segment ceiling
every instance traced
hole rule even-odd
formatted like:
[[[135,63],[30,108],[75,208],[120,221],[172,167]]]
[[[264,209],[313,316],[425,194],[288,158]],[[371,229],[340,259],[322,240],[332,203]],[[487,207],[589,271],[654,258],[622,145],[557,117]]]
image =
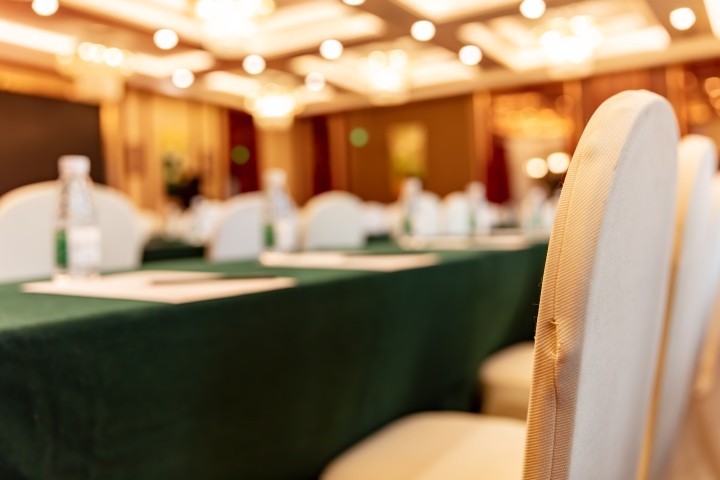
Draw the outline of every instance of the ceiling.
[[[304,115],[458,94],[489,88],[502,88],[572,76],[720,56],[720,17],[720,10],[709,15],[706,8],[719,8],[717,0],[545,0],[547,8],[540,18],[532,20],[520,15],[518,0],[368,0],[354,7],[339,0],[276,0],[273,12],[257,20],[254,34],[232,44],[233,52],[223,51],[209,42],[192,0],[60,0],[59,10],[51,16],[38,16],[31,7],[31,0],[0,0],[0,62],[68,73],[59,66],[59,58],[68,58],[82,41],[121,49],[133,58],[126,84],[167,94],[203,100],[238,109],[247,109],[247,100],[275,84],[292,93],[304,107]],[[378,61],[377,52],[386,52],[379,60],[392,63],[394,57],[407,90],[401,96],[379,96],[366,75]],[[542,37],[547,30],[566,31],[573,16],[592,23],[592,37]],[[689,30],[679,31],[669,24],[670,11],[680,7],[691,7],[698,20]],[[172,28],[179,36],[179,44],[171,50],[162,50],[153,43],[153,33],[160,28]],[[430,41],[417,41],[410,34],[412,24],[419,20],[431,20],[437,31]],[[345,46],[341,57],[330,61],[319,54],[319,45],[326,39],[337,39]],[[465,45],[479,46],[483,57],[478,65],[464,65],[458,58],[458,51]],[[262,73],[253,76],[243,69],[243,60],[250,54],[262,55],[268,65]],[[170,79],[177,68],[191,69],[196,79],[189,88],[177,88]],[[309,73],[321,73],[327,84],[317,92],[306,87],[304,81]],[[589,42],[592,56],[582,61],[567,61],[574,55],[583,55],[578,42]],[[399,59],[390,52],[399,50],[406,53]],[[550,49],[545,41],[559,41]],[[393,85],[395,77],[383,79]]]

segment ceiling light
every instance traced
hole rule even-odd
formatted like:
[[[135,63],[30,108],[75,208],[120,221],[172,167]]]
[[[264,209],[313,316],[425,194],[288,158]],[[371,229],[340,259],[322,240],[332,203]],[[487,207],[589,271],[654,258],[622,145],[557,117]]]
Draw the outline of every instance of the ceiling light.
[[[325,78],[321,73],[317,72],[310,72],[305,78],[305,85],[309,91],[318,92],[324,88],[326,83]]]
[[[361,5],[365,3],[365,0],[343,0],[344,3],[351,6],[357,6]]]
[[[247,40],[257,32],[257,26],[262,17],[269,15],[273,12],[275,5],[273,0],[197,0],[195,4],[195,13],[202,23],[204,40],[203,45],[218,56],[232,58],[244,55]]]
[[[74,79],[75,96],[79,99],[90,101],[120,101],[124,92],[125,77],[133,73],[135,65],[135,57],[131,52],[117,48],[89,42],[82,42],[76,48],[74,52],[56,56],[58,71]]]
[[[359,63],[359,69],[367,84],[370,95],[370,99],[374,104],[383,105],[399,104],[407,101],[410,96],[410,82],[408,68],[408,55],[402,50],[396,49],[388,52],[382,51],[374,51]]]
[[[54,14],[58,11],[59,5],[58,0],[33,0],[31,6],[33,10],[37,15],[44,16],[50,16]]]
[[[556,174],[562,174],[566,172],[569,166],[570,162],[570,157],[567,153],[561,152],[557,152],[550,154],[547,158],[547,164],[550,172]]]
[[[469,66],[477,65],[482,59],[482,53],[479,47],[472,45],[466,45],[459,50],[459,58],[462,63]]]
[[[181,68],[174,71],[171,78],[172,83],[178,88],[183,89],[189,88],[194,82],[195,78],[193,72],[185,68]]]
[[[337,40],[333,39],[329,39],[322,42],[320,46],[320,53],[323,58],[330,60],[335,60],[339,58],[342,54],[344,49],[342,43]]]
[[[684,31],[689,29],[695,24],[696,20],[696,16],[693,10],[686,7],[673,10],[670,14],[670,22],[675,29]]]
[[[266,66],[266,62],[264,58],[260,55],[252,54],[254,55],[249,55],[243,60],[242,65],[244,70],[248,73],[252,75],[257,75],[261,73],[265,70]]]
[[[525,162],[524,169],[525,174],[529,177],[535,179],[540,179],[546,176],[548,172],[548,167],[546,161],[542,158],[537,157],[529,159]]]
[[[177,33],[170,29],[165,28],[157,30],[154,34],[153,38],[155,45],[159,48],[163,50],[169,50],[174,48],[178,44],[179,40]]]
[[[519,8],[521,14],[525,17],[529,19],[538,19],[545,13],[546,7],[544,0],[523,0]]]
[[[432,39],[435,35],[436,29],[433,23],[429,21],[425,20],[421,20],[414,23],[411,28],[411,34],[414,39],[420,41],[428,41]]]
[[[290,128],[293,123],[295,114],[299,110],[296,98],[286,89],[281,86],[273,84],[265,84],[261,91],[254,95],[250,96],[246,99],[246,106],[253,116],[253,119],[256,126],[262,129],[282,130]]]

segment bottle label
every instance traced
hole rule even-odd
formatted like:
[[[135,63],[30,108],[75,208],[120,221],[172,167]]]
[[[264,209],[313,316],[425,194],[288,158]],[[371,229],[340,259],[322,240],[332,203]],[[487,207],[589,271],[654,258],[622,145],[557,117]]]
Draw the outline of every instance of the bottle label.
[[[101,263],[101,234],[98,226],[87,225],[89,226],[74,226],[67,229],[65,235],[65,266],[70,270],[92,271],[93,270],[98,271]],[[58,242],[58,251],[60,250],[59,246],[60,242]],[[58,252],[58,260],[60,256]]]
[[[62,269],[67,269],[68,265],[67,258],[67,236],[65,230],[58,230],[56,233],[56,266]]]

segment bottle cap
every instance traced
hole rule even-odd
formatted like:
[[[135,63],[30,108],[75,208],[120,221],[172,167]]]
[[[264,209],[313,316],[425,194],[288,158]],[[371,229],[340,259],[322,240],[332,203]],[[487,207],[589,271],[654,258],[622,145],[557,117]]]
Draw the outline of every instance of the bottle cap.
[[[66,155],[60,157],[58,161],[58,167],[60,174],[89,174],[90,170],[90,160],[87,156],[75,155]]]

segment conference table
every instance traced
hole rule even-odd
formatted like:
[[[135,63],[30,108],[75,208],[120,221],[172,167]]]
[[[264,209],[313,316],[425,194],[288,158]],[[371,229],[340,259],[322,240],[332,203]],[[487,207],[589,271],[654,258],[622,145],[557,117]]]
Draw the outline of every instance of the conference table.
[[[205,480],[226,479],[315,480],[328,462],[345,449],[392,420],[414,412],[433,410],[477,410],[477,367],[489,354],[511,343],[532,338],[547,244],[540,243],[513,250],[437,251],[437,265],[388,273],[352,270],[268,267],[254,261],[211,264],[198,257],[145,264],[146,269],[218,272],[233,275],[281,275],[295,279],[296,287],[248,295],[175,305],[154,302],[22,293],[18,284],[0,285],[0,479]],[[398,246],[377,243],[369,249],[376,254],[397,253]]]

